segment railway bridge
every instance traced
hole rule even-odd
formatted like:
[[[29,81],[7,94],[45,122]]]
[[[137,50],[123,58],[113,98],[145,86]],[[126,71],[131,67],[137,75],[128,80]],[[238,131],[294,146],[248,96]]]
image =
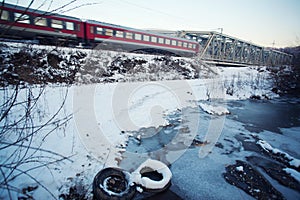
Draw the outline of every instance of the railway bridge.
[[[253,65],[264,66],[271,66],[290,65],[292,62],[292,55],[269,48],[261,46],[227,35],[218,32],[212,31],[213,32],[207,31],[161,31],[157,30],[157,32],[164,34],[191,39],[198,42],[200,45],[200,50],[199,55],[201,59],[207,63],[218,64],[222,65],[243,66]]]

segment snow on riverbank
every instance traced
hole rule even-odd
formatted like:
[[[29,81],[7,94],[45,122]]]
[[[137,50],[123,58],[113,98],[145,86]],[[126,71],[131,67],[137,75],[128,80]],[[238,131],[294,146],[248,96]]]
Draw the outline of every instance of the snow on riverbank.
[[[300,160],[293,157],[287,153],[280,150],[271,146],[269,143],[263,140],[260,140],[256,143],[259,144],[265,151],[270,152],[273,154],[278,155],[283,157],[283,159],[287,159],[286,160],[289,164],[290,165],[296,168],[300,168]]]
[[[219,115],[230,114],[229,110],[227,108],[220,106],[215,106],[202,103],[200,103],[199,106],[206,112],[213,115]]]
[[[293,169],[287,168],[282,169],[289,174],[299,182],[300,182],[300,173],[297,171]]]

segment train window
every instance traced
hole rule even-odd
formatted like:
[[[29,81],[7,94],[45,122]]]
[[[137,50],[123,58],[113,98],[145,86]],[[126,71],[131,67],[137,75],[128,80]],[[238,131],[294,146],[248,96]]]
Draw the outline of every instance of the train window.
[[[103,28],[99,27],[96,27],[96,34],[103,34]]]
[[[143,35],[143,40],[146,41],[150,41],[150,37],[147,35]]]
[[[15,21],[19,23],[23,23],[30,24],[30,22],[29,15],[18,13],[14,13],[15,19]]]
[[[62,29],[63,27],[63,22],[60,20],[56,20],[52,19],[51,26],[53,28]]]
[[[174,47],[175,46],[177,45],[177,41],[176,40],[172,40],[171,43]]]
[[[157,37],[153,36],[151,36],[151,42],[152,42],[156,43],[157,41]]]
[[[74,23],[72,22],[66,22],[66,29],[69,30],[75,30],[74,25]]]
[[[120,38],[124,37],[124,32],[122,31],[116,31],[116,35],[114,36],[118,37],[122,37]]]
[[[187,43],[185,41],[183,44],[183,47],[187,48],[185,47],[187,47]]]
[[[138,40],[142,40],[142,35],[140,34],[135,34],[135,39]]]
[[[90,26],[90,33],[94,34],[94,29],[96,29],[92,26]]]
[[[129,32],[126,32],[126,38],[128,39],[132,39],[133,38],[133,34]]]
[[[113,36],[113,30],[111,29],[106,29],[105,31],[105,35],[109,36]]]
[[[196,49],[196,44],[193,44],[193,49]]]
[[[158,38],[158,43],[163,44],[164,42],[164,38]]]
[[[178,41],[177,46],[181,47],[182,46],[182,42],[180,41]]]
[[[106,29],[105,34],[105,35],[109,36],[113,36],[113,30],[111,29]]]
[[[188,43],[188,48],[192,48],[192,43]]]
[[[9,12],[5,10],[1,10],[0,8],[1,18],[1,20],[9,20]]]
[[[166,39],[165,42],[165,44],[170,45],[170,39]]]
[[[36,25],[43,26],[47,26],[47,22],[46,18],[40,17],[36,17],[34,20],[34,24]]]

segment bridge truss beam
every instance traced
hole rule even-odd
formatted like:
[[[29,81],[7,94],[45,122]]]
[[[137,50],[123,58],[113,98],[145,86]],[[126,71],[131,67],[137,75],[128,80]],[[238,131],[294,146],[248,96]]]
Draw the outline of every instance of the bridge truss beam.
[[[157,32],[178,37],[182,37],[193,40],[197,41],[200,45],[200,50],[199,55],[201,59],[207,62],[219,64],[242,65],[274,66],[289,65],[292,63],[292,55],[287,54],[283,52],[278,51],[268,48],[264,47],[230,36],[218,32],[200,31],[177,31],[155,30]]]
[[[223,64],[224,63],[240,65],[258,65],[271,66],[290,65],[292,61],[292,55],[253,44],[254,43],[244,41],[237,38],[216,32],[194,31],[184,31],[179,33],[185,37],[199,42],[200,46],[200,57],[204,60],[210,62]]]

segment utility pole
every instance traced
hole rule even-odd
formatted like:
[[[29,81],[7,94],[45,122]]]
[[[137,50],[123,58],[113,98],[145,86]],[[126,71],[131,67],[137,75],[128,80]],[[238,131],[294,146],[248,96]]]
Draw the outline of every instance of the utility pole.
[[[273,40],[272,47],[273,49],[275,45],[275,40]]]

